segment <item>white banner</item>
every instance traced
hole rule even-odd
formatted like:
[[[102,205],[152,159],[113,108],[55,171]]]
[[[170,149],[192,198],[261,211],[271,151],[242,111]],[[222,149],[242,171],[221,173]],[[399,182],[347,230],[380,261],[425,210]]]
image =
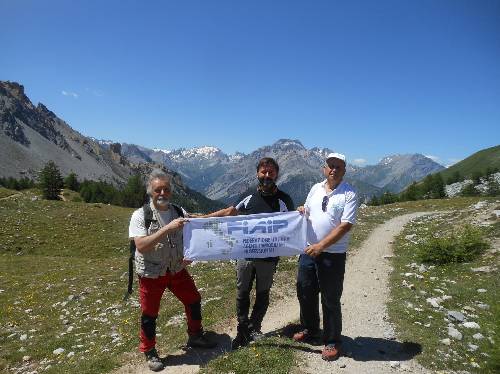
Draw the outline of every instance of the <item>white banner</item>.
[[[186,259],[195,260],[216,260],[246,258],[259,258],[296,255],[302,253],[306,245],[306,218],[296,211],[281,213],[269,213],[211,218],[192,218],[183,226],[184,255]]]

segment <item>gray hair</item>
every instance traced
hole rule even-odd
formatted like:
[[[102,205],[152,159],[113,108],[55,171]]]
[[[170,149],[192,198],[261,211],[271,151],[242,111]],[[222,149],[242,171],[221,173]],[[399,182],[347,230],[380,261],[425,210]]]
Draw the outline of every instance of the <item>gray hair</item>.
[[[164,180],[168,181],[170,185],[170,176],[162,170],[160,169],[153,169],[149,176],[148,175],[147,184],[147,192],[149,196],[152,196],[152,185],[153,181],[157,179]]]

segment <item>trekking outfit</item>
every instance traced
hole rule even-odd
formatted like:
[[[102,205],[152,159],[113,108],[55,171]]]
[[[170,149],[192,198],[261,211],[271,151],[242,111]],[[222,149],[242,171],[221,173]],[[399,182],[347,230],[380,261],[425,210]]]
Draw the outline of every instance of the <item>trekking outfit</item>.
[[[319,311],[319,293],[321,293],[321,301],[323,312],[323,342],[328,349],[341,345],[342,318],[340,301],[343,289],[347,246],[351,232],[347,232],[342,238],[315,257],[304,254],[300,254],[297,281],[297,294],[300,306],[300,320],[304,331],[294,335],[294,339],[299,341],[318,337],[320,320]],[[355,223],[357,210],[356,193],[348,183],[342,181],[334,190],[327,194],[325,188],[326,180],[314,185],[309,192],[304,206],[308,216],[307,241],[308,245],[317,243],[343,222]]]
[[[167,287],[184,305],[187,322],[187,331],[189,336],[188,345],[193,346],[205,346],[196,344],[197,340],[203,340],[203,330],[201,322],[201,297],[192,278],[182,264],[183,256],[183,244],[182,229],[168,235],[151,250],[143,253],[135,250],[135,262],[136,270],[139,280],[139,296],[142,314],[141,319],[140,341],[139,350],[144,353],[153,352],[153,358],[158,358],[155,348],[156,342],[156,321],[159,311],[161,297]],[[149,204],[135,211],[131,218],[129,229],[129,237],[131,238],[151,235],[173,220],[188,213],[171,203],[166,211],[157,210],[152,201]],[[151,224],[146,228],[146,221]]]
[[[273,277],[280,257],[268,257],[266,258],[250,258],[237,260],[237,316],[238,322],[237,335],[233,342],[233,349],[242,346],[247,345],[252,338],[251,335],[257,336],[260,332],[263,319],[268,309],[270,290],[273,283]],[[245,215],[262,213],[283,212],[290,211],[294,209],[292,200],[289,195],[276,188],[273,193],[265,193],[260,190],[253,194],[248,196],[238,203],[235,207],[240,215]],[[256,295],[255,302],[250,317],[248,316],[250,307],[250,293],[253,286],[254,278],[256,282]]]

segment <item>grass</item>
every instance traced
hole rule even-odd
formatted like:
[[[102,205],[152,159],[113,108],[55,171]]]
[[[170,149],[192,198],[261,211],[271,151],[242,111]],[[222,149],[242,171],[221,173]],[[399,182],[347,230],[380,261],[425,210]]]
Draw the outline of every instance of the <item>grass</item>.
[[[295,367],[298,361],[292,344],[289,339],[278,337],[271,337],[237,350],[237,351],[225,354],[211,361],[207,367],[203,368],[201,372],[207,374],[237,373],[240,374],[286,374],[291,372],[291,368]]]
[[[0,199],[8,197],[16,194],[19,193],[18,191],[5,188],[0,186]]]
[[[32,194],[24,195],[0,202],[0,320],[0,368],[34,368],[49,373],[69,373],[77,366],[80,373],[96,373],[107,372],[123,363],[129,352],[137,351],[139,318],[140,314],[136,289],[128,303],[120,302],[125,292],[128,248],[127,229],[132,209],[96,204],[87,204],[58,201],[32,200]],[[204,298],[204,324],[207,329],[222,320],[232,317],[234,309],[234,268],[229,262],[193,265],[190,270]],[[165,353],[185,343],[186,331],[182,305],[169,293],[163,300],[158,325],[158,344]],[[56,348],[65,348],[64,354],[57,356],[52,353]],[[23,364],[23,356],[30,356],[30,360]],[[74,352],[73,356],[67,357],[69,352]]]
[[[90,204],[68,201],[48,201],[36,199],[34,190],[0,201],[0,329],[0,369],[54,373],[73,372],[77,366],[79,373],[104,373],[131,360],[143,360],[137,349],[140,311],[138,307],[136,285],[131,299],[126,303],[121,302],[127,283],[128,225],[132,209],[100,204]],[[231,262],[197,263],[189,268],[203,297],[204,328],[218,330],[235,316],[235,268]],[[208,373],[230,371],[237,373],[254,372],[289,373],[296,364],[295,349],[289,340],[275,337],[241,350],[226,354],[208,363],[204,369]],[[475,202],[477,198],[397,204],[361,209],[352,234],[351,249],[355,250],[377,225],[392,217],[412,211],[461,209]],[[170,293],[163,298],[158,325],[158,346],[163,354],[174,350],[185,343],[186,335],[183,307]],[[272,303],[295,295],[296,258],[292,257],[280,260],[271,297]],[[64,348],[65,352],[57,357],[53,352],[56,348]],[[31,357],[27,362],[22,361],[24,356]]]
[[[458,261],[442,261],[443,257],[457,259],[454,255],[431,256],[435,265],[425,264],[425,271],[418,271],[421,265],[419,248],[431,248],[434,243],[434,250],[451,251],[463,246],[464,242],[473,247],[483,247],[484,239],[497,240],[500,235],[500,226],[498,222],[488,228],[463,229],[464,222],[470,222],[474,217],[474,211],[467,210],[440,213],[432,218],[422,218],[407,226],[404,231],[397,239],[395,246],[394,271],[391,277],[391,299],[388,306],[390,318],[394,322],[399,339],[414,342],[423,346],[423,353],[417,357],[424,366],[434,370],[463,370],[488,373],[499,372],[499,348],[494,343],[498,338],[500,319],[498,270],[484,273],[471,270],[485,266],[499,267],[499,253],[486,250],[483,254],[468,258],[468,262]],[[447,317],[447,311],[457,311],[463,313],[467,321],[476,322],[481,329],[469,329]],[[448,327],[450,323],[464,335],[461,340],[448,337]],[[437,297],[445,300],[439,302],[440,308],[433,307],[428,300]],[[485,338],[480,340],[472,337],[479,331]],[[450,338],[449,345],[444,344],[443,339]],[[474,235],[467,234],[467,230],[474,230]],[[440,237],[439,242],[428,237]],[[477,289],[485,289],[484,294]],[[450,250],[450,242],[454,249]]]

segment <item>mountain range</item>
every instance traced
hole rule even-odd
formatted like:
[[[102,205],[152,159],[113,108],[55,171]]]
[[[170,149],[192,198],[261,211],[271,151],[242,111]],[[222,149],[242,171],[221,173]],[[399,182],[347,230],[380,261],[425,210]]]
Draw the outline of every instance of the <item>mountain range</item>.
[[[146,174],[153,167],[164,166],[173,177],[177,189],[186,196],[193,196],[195,190],[213,200],[220,200],[227,204],[232,203],[242,195],[256,187],[256,165],[259,159],[266,156],[274,157],[280,165],[279,187],[290,194],[297,205],[303,203],[308,191],[313,184],[323,179],[321,169],[326,155],[334,150],[326,148],[305,148],[299,140],[281,139],[270,145],[263,146],[248,154],[240,153],[228,155],[213,145],[188,149],[183,148],[173,150],[151,149],[138,145],[99,140],[78,133],[41,103],[34,106],[24,92],[24,87],[16,82],[0,82],[0,176],[27,177],[34,178],[48,160],[53,160],[59,167],[63,175],[75,172],[80,179],[104,180],[121,186],[128,177],[136,173]],[[345,178],[357,188],[361,196],[367,197],[380,194],[384,191],[399,192],[409,184],[445,168],[422,154],[388,155],[377,164],[363,167],[348,164]]]
[[[189,186],[210,198],[232,203],[242,195],[254,189],[256,184],[256,165],[259,159],[266,156],[274,157],[280,166],[279,186],[290,194],[296,203],[303,203],[308,191],[313,184],[323,179],[321,169],[327,154],[334,151],[327,148],[305,148],[299,140],[281,139],[273,144],[259,148],[249,154],[237,153],[233,155],[226,154],[216,147],[208,146],[187,149],[183,148],[174,150],[151,149],[131,144],[122,144],[122,154],[131,161],[137,163],[158,162],[179,173]],[[402,190],[409,184],[444,168],[432,160],[420,154],[407,154],[384,157],[377,165],[362,167],[348,164],[345,178],[356,187],[362,196],[380,195],[383,191],[398,192]],[[107,142],[101,142],[105,147]]]
[[[136,174],[145,176],[155,167],[164,166],[156,163],[135,163],[131,162],[121,154],[122,147],[119,143],[109,144],[105,147],[94,139],[83,135],[73,129],[42,104],[34,105],[25,94],[23,85],[13,82],[0,81],[0,177],[8,177],[37,179],[38,173],[49,160],[54,161],[64,176],[72,172],[76,173],[79,180],[99,180],[108,182],[118,186],[124,185],[129,177]],[[220,203],[211,201],[198,192],[194,191],[184,184],[182,177],[176,171],[165,169],[171,177],[174,194],[185,206],[193,211],[206,211],[221,207]]]

